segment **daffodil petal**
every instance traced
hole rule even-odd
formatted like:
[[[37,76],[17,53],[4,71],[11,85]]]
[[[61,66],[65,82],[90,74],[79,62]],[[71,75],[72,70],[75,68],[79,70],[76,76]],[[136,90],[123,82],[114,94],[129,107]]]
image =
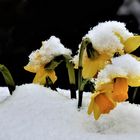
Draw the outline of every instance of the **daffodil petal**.
[[[54,84],[55,82],[57,79],[57,78],[56,74],[54,70],[50,70],[52,71],[48,71],[48,75],[52,81]]]
[[[43,69],[45,68],[40,68],[36,74],[35,78],[33,79],[33,83],[37,83],[43,85],[45,85],[46,81],[46,77],[49,76],[53,83],[57,80],[57,78],[55,74],[55,71],[53,70],[49,70],[51,71],[47,70]]]
[[[126,53],[130,53],[137,49],[140,45],[140,36],[135,36],[128,38],[124,43],[124,49]]]
[[[82,75],[84,79],[93,78],[96,74],[98,70],[98,62],[94,60],[93,61],[88,58],[85,58],[84,62],[85,61],[83,64],[83,68]]]
[[[88,111],[87,112],[89,115],[93,112],[95,120],[99,120],[97,119],[99,118],[101,114],[100,110],[98,106],[94,101],[95,97],[99,94],[101,94],[99,92],[95,92],[91,97],[91,99],[90,103],[88,107]]]
[[[106,97],[114,104],[114,108],[115,107],[117,103],[112,99],[113,83],[114,82],[110,82],[105,84],[99,85],[101,86],[97,89],[101,92],[99,93],[103,93],[106,95],[104,96],[108,96]]]
[[[91,100],[89,104],[87,113],[90,115],[93,111],[93,106],[94,100]]]
[[[94,102],[93,106],[94,116],[95,120],[98,120],[101,114],[101,112],[97,104]]]
[[[128,85],[132,87],[136,87],[140,86],[140,77],[131,77],[129,78],[128,79]]]
[[[39,67],[37,65],[35,66],[29,64],[25,66],[24,67],[25,70],[30,72],[35,73],[37,72]]]
[[[83,64],[83,69],[82,74],[83,78],[87,79],[88,78],[93,78],[97,73],[97,72],[103,68],[104,68],[104,67],[107,63],[110,58],[111,57],[105,54],[101,54],[103,55],[99,55],[96,59],[91,59],[86,56],[88,55],[84,55],[83,59],[83,63],[82,66]]]
[[[117,103],[117,102],[113,100],[111,91],[108,95],[108,93],[105,94],[112,103],[113,105],[112,109],[116,107]]]
[[[114,105],[111,101],[110,99],[109,101],[109,99],[106,95],[107,94],[103,93],[99,94],[97,97],[96,95],[95,102],[98,106],[102,114],[105,114],[110,112],[110,109],[111,111],[114,107]]]
[[[113,82],[108,82],[110,83],[101,84],[98,89],[101,93],[109,93],[107,94],[112,93],[113,87]]]

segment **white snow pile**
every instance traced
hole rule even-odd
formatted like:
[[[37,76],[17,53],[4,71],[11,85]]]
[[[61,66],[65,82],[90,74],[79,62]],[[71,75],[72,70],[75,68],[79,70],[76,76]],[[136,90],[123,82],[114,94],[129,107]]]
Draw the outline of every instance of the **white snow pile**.
[[[111,64],[106,65],[104,69],[100,71],[96,80],[95,81],[97,87],[102,83],[106,83],[111,82],[114,78],[119,77],[123,77],[128,78],[128,79],[130,82],[132,78],[134,82],[134,79],[139,80],[140,78],[140,62],[135,59],[135,58],[128,54],[125,55],[124,55],[114,58],[111,59]]]
[[[91,29],[88,33],[89,34],[86,34],[84,38],[88,37],[91,41],[94,48],[96,50],[101,54],[102,53],[109,53],[111,54],[117,52],[122,52],[124,46],[123,45],[122,40],[125,41],[130,37],[133,36],[133,33],[130,33],[125,26],[126,26],[125,24],[117,21],[108,21],[101,23],[100,23],[96,26]]]
[[[17,86],[12,96],[7,96],[7,98],[0,102],[0,139],[3,140],[91,140],[95,139],[102,140],[133,140],[131,139],[140,140],[140,106],[132,104],[130,104],[127,102],[119,104],[110,114],[104,115],[97,121],[95,121],[92,115],[90,116],[87,115],[87,106],[90,99],[90,93],[84,93],[83,106],[79,112],[77,109],[77,100],[71,100],[69,97],[69,91],[58,89],[58,92],[52,90],[39,85],[31,84],[24,84],[26,85]],[[0,98],[4,95],[0,93]],[[5,90],[6,96],[8,92]],[[0,92],[4,92],[1,89]]]
[[[65,48],[63,44],[60,41],[60,39],[54,36],[51,36],[50,39],[46,40],[48,41],[43,41],[42,44],[41,48],[36,50],[37,51],[33,51],[29,56],[29,64],[34,65],[36,65],[45,64],[49,62],[53,59],[55,59],[53,58],[60,55],[64,55],[71,56],[72,53],[70,49]]]

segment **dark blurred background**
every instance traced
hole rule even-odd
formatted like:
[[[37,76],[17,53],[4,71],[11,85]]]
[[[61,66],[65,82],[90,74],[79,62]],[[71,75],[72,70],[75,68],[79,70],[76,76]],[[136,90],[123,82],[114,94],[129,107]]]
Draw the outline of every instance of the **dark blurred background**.
[[[41,41],[48,39],[52,34],[60,38],[62,43],[68,48],[72,49],[73,53],[75,54],[78,48],[78,44],[81,42],[81,38],[85,35],[90,28],[98,24],[98,22],[102,22],[110,20],[116,20],[121,21],[126,23],[128,29],[131,31],[139,34],[140,24],[140,0],[109,0],[105,1],[97,0],[88,1],[90,0],[82,1],[78,2],[74,0],[61,1],[47,0],[0,0],[0,63],[6,65],[12,74],[15,81],[17,85],[28,83],[32,82],[34,75],[24,70],[23,68],[28,62],[28,55],[34,50],[38,49],[41,45]],[[67,72],[62,63],[56,71],[58,76],[57,86],[64,88],[68,88],[68,81]],[[4,82],[2,77],[0,74],[0,86],[4,86]]]

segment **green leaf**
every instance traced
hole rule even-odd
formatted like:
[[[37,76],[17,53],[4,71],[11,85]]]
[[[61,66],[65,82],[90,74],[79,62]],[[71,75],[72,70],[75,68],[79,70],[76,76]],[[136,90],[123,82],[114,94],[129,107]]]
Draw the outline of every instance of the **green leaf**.
[[[2,65],[0,65],[0,72],[1,72],[8,87],[12,95],[12,92],[15,88],[15,83],[10,72],[7,68],[6,66]]]

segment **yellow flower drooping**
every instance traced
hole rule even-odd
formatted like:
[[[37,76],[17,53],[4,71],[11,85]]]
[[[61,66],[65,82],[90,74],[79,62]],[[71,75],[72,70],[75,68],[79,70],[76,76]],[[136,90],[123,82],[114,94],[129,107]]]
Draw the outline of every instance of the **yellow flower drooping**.
[[[56,75],[54,70],[45,70],[44,66],[40,66],[39,68],[36,68],[36,66],[31,66],[29,63],[28,65],[24,67],[24,69],[30,72],[36,73],[36,74],[33,80],[33,83],[42,84],[40,85],[45,85],[46,83],[46,78],[49,77],[52,81],[54,84],[57,79]]]
[[[104,85],[99,88],[103,90],[101,90],[99,91],[94,93],[91,98],[91,101],[88,108],[88,113],[89,115],[93,112],[95,120],[97,120],[100,116],[101,114],[105,114],[109,113],[112,109],[114,109],[117,103],[124,101],[127,99],[128,99],[128,88],[127,79],[125,78],[116,78],[113,83],[109,83]]]
[[[63,55],[69,56],[70,57],[72,52],[71,51],[71,50],[64,47],[62,43],[61,45],[60,39],[54,36],[51,36],[47,41],[43,41],[42,44],[41,48],[34,51],[29,55],[29,63],[23,68],[26,70],[33,73],[37,73],[36,74],[33,80],[33,83],[42,84],[40,85],[45,85],[48,79],[46,80],[46,78],[49,78],[54,84],[57,79],[57,77],[55,73],[55,67],[51,68],[49,68],[48,69],[47,64],[52,62],[56,57]]]
[[[95,120],[97,120],[100,116],[101,114],[105,114],[109,113],[112,109],[114,109],[117,104],[118,103],[122,102],[128,99],[128,86],[140,86],[140,62],[130,55],[127,54],[122,56],[114,58],[111,60],[111,64],[108,64],[98,75],[95,81],[95,93],[91,96],[91,100],[89,105],[88,108],[88,114],[90,114],[93,112]]]
[[[108,96],[107,93],[94,93],[91,98],[91,101],[88,108],[88,113],[89,115],[93,112],[95,120],[97,120],[100,116],[101,114],[105,114],[110,112],[110,110],[112,110],[116,105],[116,103],[111,99],[112,98]]]

